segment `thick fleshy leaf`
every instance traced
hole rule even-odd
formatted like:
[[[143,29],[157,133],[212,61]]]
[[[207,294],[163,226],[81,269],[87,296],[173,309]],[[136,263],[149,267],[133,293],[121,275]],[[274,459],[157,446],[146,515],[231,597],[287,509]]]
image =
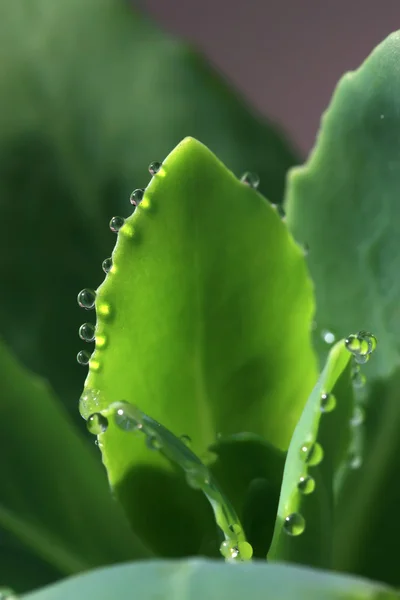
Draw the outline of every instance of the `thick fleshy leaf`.
[[[207,148],[192,138],[187,138],[167,158],[146,189],[143,199],[119,231],[117,242],[112,258],[113,266],[96,295],[96,349],[91,358],[81,408],[84,418],[116,401],[126,400],[135,404],[177,435],[189,435],[194,451],[200,456],[215,442],[217,434],[228,435],[246,431],[261,435],[278,448],[287,449],[295,425],[316,378],[314,356],[310,341],[310,322],[313,310],[312,287],[307,275],[302,249],[294,243],[277,211],[251,186],[238,180]],[[124,487],[124,503],[134,526],[144,535],[154,522],[149,500],[144,498],[138,474],[161,490],[165,482],[152,472],[153,467],[162,468],[158,458],[135,440],[108,433],[102,442],[111,485],[116,489]],[[185,546],[173,532],[179,520],[176,504],[177,493],[173,486],[163,493],[163,511],[170,515],[164,526],[172,529],[165,539],[171,552],[173,544],[182,550]],[[138,501],[148,505],[149,513],[136,510]],[[199,543],[186,526],[183,533]]]
[[[254,170],[261,176],[261,189],[276,203],[281,199],[286,169],[297,161],[294,154],[277,131],[251,112],[210,67],[185,44],[166,35],[133,8],[132,3],[122,0],[14,0],[0,3],[0,34],[4,56],[0,73],[0,219],[3,224],[0,244],[2,292],[0,307],[0,331],[19,356],[36,372],[45,375],[74,414],[82,383],[82,370],[73,360],[81,346],[77,334],[79,314],[73,298],[84,285],[94,286],[101,272],[101,262],[110,252],[110,233],[106,226],[113,211],[125,213],[129,210],[126,202],[132,189],[143,185],[147,163],[164,156],[186,135],[199,136],[239,174],[247,169]]]
[[[334,568],[361,574],[367,574],[375,579],[388,582],[398,587],[400,583],[400,575],[398,565],[398,551],[400,535],[400,521],[397,517],[399,508],[400,490],[399,464],[400,448],[400,392],[400,373],[398,369],[389,380],[374,382],[366,407],[364,453],[362,465],[347,480],[341,494],[337,514],[335,537]]]
[[[397,134],[400,127],[398,100],[400,92],[400,33],[395,33],[378,46],[358,70],[344,76],[338,85],[330,105],[323,118],[315,148],[305,166],[292,170],[288,180],[286,203],[288,224],[297,239],[309,246],[308,263],[316,289],[317,307],[318,343],[321,356],[326,354],[320,331],[330,330],[338,337],[343,337],[353,330],[367,329],[375,334],[379,341],[379,354],[367,369],[372,375],[389,376],[400,363],[400,313],[399,309],[400,281],[398,275],[400,260],[399,230],[400,226],[399,194],[400,182],[400,138]]]
[[[345,457],[348,450],[350,439],[350,420],[353,410],[353,399],[351,379],[351,356],[342,340],[332,348],[325,367],[307,403],[293,435],[286,461],[274,535],[268,555],[268,560],[283,560],[312,565],[330,567],[332,559],[332,548],[334,517],[334,476]]]
[[[0,368],[2,376],[2,389],[0,403],[0,527],[18,537],[29,550],[64,575],[81,571],[100,565],[147,556],[148,554],[138,540],[131,534],[129,526],[115,501],[111,498],[105,477],[98,459],[77,433],[51,391],[43,381],[24,370],[8,352],[4,345],[0,343]],[[11,560],[12,546],[7,560]]]
[[[393,600],[400,597],[395,591],[385,586],[363,579],[286,565],[269,565],[261,563],[245,564],[236,567],[218,562],[194,559],[189,561],[150,561],[138,564],[119,566],[94,571],[88,574],[71,578],[42,590],[23,596],[23,600],[82,600],[92,598],[99,600],[108,600],[113,597],[122,600],[131,600],[133,595],[143,600],[152,600],[156,598],[163,600],[220,600],[225,597],[231,600],[320,600]]]

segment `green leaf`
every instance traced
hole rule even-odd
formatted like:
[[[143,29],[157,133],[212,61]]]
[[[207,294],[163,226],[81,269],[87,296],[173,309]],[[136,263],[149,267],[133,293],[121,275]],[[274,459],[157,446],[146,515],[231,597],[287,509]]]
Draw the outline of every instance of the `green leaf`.
[[[307,403],[294,432],[288,452],[286,461],[274,535],[268,555],[269,560],[283,560],[318,566],[330,566],[331,562],[334,515],[334,476],[345,457],[349,446],[350,436],[350,420],[353,409],[352,387],[350,374],[351,368],[351,356],[343,341],[335,345],[330,352],[327,363]]]
[[[27,592],[60,580],[65,574],[51,566],[17,541],[8,536],[2,530],[1,534],[0,553],[0,590],[4,585],[11,588],[17,593]]]
[[[85,418],[117,401],[125,400],[134,403],[178,436],[187,434],[192,440],[193,451],[201,457],[214,442],[218,432],[224,436],[246,431],[263,436],[266,441],[282,449],[287,449],[295,425],[316,378],[314,356],[310,341],[310,322],[313,310],[312,290],[301,249],[293,242],[277,212],[262,196],[227,170],[207,148],[192,138],[187,138],[168,157],[147,188],[142,201],[120,230],[113,256],[113,267],[97,291],[96,349],[91,358],[81,408]],[[118,491],[124,487],[123,500],[134,528],[153,546],[161,536],[155,532],[151,500],[143,495],[143,480],[151,481],[155,489],[163,489],[163,511],[170,516],[163,529],[171,528],[170,535],[163,537],[171,554],[186,546],[173,529],[182,521],[176,499],[180,494],[174,484],[167,487],[164,464],[137,441],[109,433],[104,436],[103,451],[111,485]],[[184,527],[183,536],[192,536],[190,528]],[[191,505],[182,498],[190,512]],[[202,524],[195,514],[191,518]]]
[[[241,519],[248,540],[252,546],[254,558],[265,558],[272,539],[275,519],[277,511],[286,453],[278,450],[259,436],[247,433],[219,438],[216,444],[210,447],[211,451],[215,453],[216,459],[210,466],[211,471],[232,503]]]
[[[77,433],[49,388],[42,380],[25,371],[15,359],[9,354],[4,345],[0,343],[0,368],[2,375],[2,389],[0,408],[0,527],[18,537],[31,551],[64,575],[77,572],[108,563],[143,557],[148,555],[141,544],[130,532],[129,526],[110,495],[104,474],[98,460]]]
[[[400,372],[398,369],[389,380],[376,381],[372,387],[366,410],[363,465],[348,478],[340,496],[335,534],[335,542],[334,565],[336,569],[365,574],[379,580],[399,586],[400,582],[398,563],[398,551],[400,535],[400,522],[398,515],[400,492],[399,462],[400,448],[399,430],[400,426]]]
[[[260,562],[252,564],[246,563],[236,567],[213,561],[195,559],[188,561],[150,561],[138,564],[119,566],[94,571],[88,574],[72,578],[50,587],[24,596],[22,600],[83,600],[94,597],[98,600],[108,600],[112,597],[121,600],[131,600],[133,593],[142,600],[151,600],[156,598],[172,600],[219,600],[224,597],[233,600],[262,600],[364,600],[393,600],[400,597],[394,590],[367,580],[285,565],[268,565]]]
[[[198,136],[208,144],[239,174],[247,169],[257,171],[261,178],[261,189],[275,202],[281,201],[285,171],[298,160],[278,131],[252,112],[244,101],[236,96],[214,71],[185,44],[166,35],[122,0],[31,0],[0,2],[0,35],[7,55],[0,76],[0,220],[4,225],[0,242],[2,287],[0,310],[0,329],[13,349],[33,370],[46,376],[73,413],[82,383],[82,370],[73,360],[81,346],[77,334],[79,314],[73,298],[84,285],[94,286],[101,272],[101,261],[110,254],[112,237],[106,225],[114,212],[127,214],[131,189],[145,185],[145,167],[153,160],[161,158],[187,134]]]
[[[400,280],[398,276],[400,253],[398,233],[400,225],[399,196],[400,179],[399,160],[400,151],[398,98],[400,93],[400,33],[394,33],[375,49],[370,56],[357,71],[345,75],[338,85],[330,105],[323,118],[316,145],[306,165],[292,171],[288,180],[286,203],[288,224],[297,239],[309,245],[308,264],[316,288],[317,308],[318,342],[321,358],[327,353],[320,338],[321,330],[329,329],[338,337],[345,337],[351,330],[368,329],[378,337],[380,351],[368,370],[372,376],[388,377],[400,363],[400,314],[399,310]]]

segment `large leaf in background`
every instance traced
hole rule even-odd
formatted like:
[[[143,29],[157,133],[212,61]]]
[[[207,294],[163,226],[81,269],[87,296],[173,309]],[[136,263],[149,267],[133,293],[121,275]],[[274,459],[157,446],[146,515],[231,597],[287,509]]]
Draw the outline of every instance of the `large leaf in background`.
[[[288,223],[298,240],[309,243],[308,263],[316,286],[317,306],[317,322],[320,329],[326,328],[341,336],[355,329],[366,328],[378,336],[379,348],[373,361],[366,366],[372,385],[367,406],[365,455],[363,467],[348,480],[343,495],[336,539],[336,567],[366,573],[397,584],[400,580],[397,557],[400,534],[400,521],[396,516],[400,499],[399,452],[400,404],[398,397],[398,370],[400,355],[400,279],[398,275],[400,262],[399,232],[400,228],[399,190],[400,186],[400,114],[398,109],[400,90],[400,33],[394,33],[382,43],[356,72],[347,74],[338,85],[331,104],[324,117],[316,146],[307,164],[293,171],[289,178],[287,197]]]
[[[105,477],[98,459],[76,432],[50,390],[43,381],[25,371],[1,343],[0,348],[0,367],[2,386],[0,406],[0,527],[18,537],[29,550],[64,575],[74,573],[104,564],[143,557],[148,555],[140,543],[131,533],[127,522],[109,492]],[[18,546],[8,544],[7,536],[3,542],[11,548],[8,558],[10,572],[13,553],[18,561]],[[22,570],[24,564],[18,563]]]
[[[278,213],[254,188],[238,180],[204,145],[188,137],[167,158],[146,189],[143,199],[119,231],[111,269],[96,294],[96,348],[91,358],[81,410],[85,418],[116,401],[124,400],[133,403],[177,435],[189,435],[193,449],[200,457],[216,440],[217,434],[228,435],[244,431],[261,435],[268,442],[283,450],[287,449],[293,431],[308,395],[316,380],[315,359],[311,344],[310,325],[314,307],[311,282],[308,277],[302,249],[293,241]],[[112,487],[124,489],[123,500],[134,527],[152,546],[163,538],[169,556],[186,547],[175,531],[183,513],[176,501],[184,495],[174,486],[164,490],[162,511],[151,510],[151,500],[144,497],[142,484],[134,479],[139,473],[157,489],[163,489],[165,476],[157,483],[156,467],[163,469],[158,454],[149,452],[138,439],[113,430],[101,435],[102,450]],[[196,544],[196,538],[186,526],[181,533]],[[163,510],[169,517],[163,516],[157,533],[154,519],[161,519]],[[137,501],[145,505],[140,512],[136,506]],[[193,510],[192,503],[186,502],[187,510]]]
[[[347,453],[350,439],[350,420],[353,410],[353,397],[351,379],[351,356],[342,340],[332,348],[325,367],[306,405],[294,432],[287,455],[274,535],[268,555],[268,560],[283,560],[317,566],[330,567],[332,562],[332,550],[333,528],[335,520],[334,507],[334,476]]]
[[[108,600],[112,598],[127,600],[137,597],[141,600],[205,600],[220,600],[225,597],[231,600],[319,600],[394,600],[400,597],[395,591],[385,586],[362,579],[287,565],[245,564],[236,567],[218,562],[197,559],[183,562],[151,561],[135,565],[116,566],[73,578],[39,591],[23,596],[23,600],[85,600],[92,597],[98,600]]]
[[[5,585],[11,588],[18,593],[30,591],[60,580],[65,574],[56,569],[43,560],[30,550],[22,545],[17,539],[12,537],[1,532],[0,545],[0,588]]]
[[[398,369],[389,381],[376,381],[371,390],[365,424],[365,454],[362,467],[353,473],[346,483],[341,495],[335,534],[335,568],[367,575],[377,580],[386,581],[398,587],[400,584],[399,559],[400,520],[398,516],[400,500],[400,467],[399,463],[400,449],[400,392],[400,373]]]
[[[72,411],[79,393],[83,373],[73,359],[80,347],[76,331],[79,324],[75,299],[77,291],[86,285],[93,286],[101,272],[101,262],[110,251],[111,242],[107,224],[113,212],[127,212],[129,192],[145,183],[145,167],[150,161],[165,156],[185,135],[199,136],[238,174],[248,169],[259,172],[262,190],[273,202],[281,199],[285,172],[295,161],[294,155],[278,132],[252,113],[207,64],[186,45],[166,35],[123,0],[14,0],[0,3],[0,35],[4,52],[0,67],[0,217],[3,226],[0,244],[2,288],[0,308],[0,329],[13,348],[35,371],[46,375]],[[201,201],[208,206],[207,195]]]
[[[316,145],[306,165],[293,170],[288,179],[286,202],[288,224],[296,239],[309,245],[308,264],[316,287],[317,309],[316,319],[319,330],[330,329],[336,336],[345,337],[350,331],[364,329],[372,331],[379,338],[379,351],[369,370],[372,375],[388,376],[400,362],[400,279],[398,275],[400,260],[399,230],[400,226],[399,190],[400,186],[400,114],[398,108],[400,89],[400,33],[395,33],[380,45],[357,71],[345,75],[338,85],[329,108],[324,115]],[[324,344],[320,336],[319,347]]]

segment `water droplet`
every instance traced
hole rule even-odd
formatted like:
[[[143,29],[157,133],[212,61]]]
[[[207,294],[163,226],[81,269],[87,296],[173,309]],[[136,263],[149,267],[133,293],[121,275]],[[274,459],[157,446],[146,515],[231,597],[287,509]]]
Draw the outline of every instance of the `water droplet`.
[[[142,188],[138,188],[140,189],[135,189],[132,193],[130,197],[130,201],[132,205],[137,206],[142,200],[144,196],[145,190]]]
[[[357,335],[352,334],[346,338],[345,343],[346,347],[350,352],[354,354],[358,354],[361,346],[360,341],[357,336]]]
[[[374,335],[366,331],[360,331],[357,335],[351,334],[345,341],[346,346],[349,351],[353,354],[357,363],[363,364],[369,360],[370,356],[375,349],[377,344],[377,341]]]
[[[318,442],[313,443],[307,443],[303,444],[300,450],[300,457],[310,466],[316,466],[322,461],[323,457],[323,450],[321,446]]]
[[[87,342],[91,342],[94,341],[95,337],[95,327],[93,324],[89,323],[85,323],[80,326],[79,331],[79,337],[83,340]]]
[[[350,468],[355,470],[360,468],[362,465],[362,457],[358,454],[354,453],[350,453],[348,457],[348,464]]]
[[[77,362],[81,365],[85,366],[89,364],[91,354],[86,351],[80,350],[82,351],[79,351],[76,358],[77,358]]]
[[[144,425],[132,414],[132,410],[130,410],[131,405],[127,402],[120,402],[116,407],[113,414],[115,424],[121,429],[125,431],[140,431]]]
[[[364,374],[362,374],[359,366],[358,365],[353,369],[352,374],[352,382],[355,387],[360,388],[364,386],[366,382],[366,378]]]
[[[112,266],[112,258],[110,257],[111,258],[106,258],[102,263],[102,267],[103,271],[107,274],[111,270]]]
[[[229,525],[229,529],[231,533],[235,534],[235,536],[239,536],[243,534],[243,531],[241,527],[238,523],[234,523]]]
[[[305,476],[300,477],[297,487],[300,492],[305,495],[311,494],[315,489],[316,483],[315,485],[315,480],[310,476],[307,475]]]
[[[154,162],[151,162],[148,168],[149,171],[152,176],[154,176],[160,169],[162,165],[162,163],[157,161],[152,161]]]
[[[298,513],[292,513],[286,517],[283,526],[286,533],[292,536],[297,536],[303,533],[306,525],[304,517]]]
[[[190,437],[191,436],[186,435],[182,435],[181,437],[180,435],[180,439],[186,446],[190,447],[192,441]]]
[[[336,400],[335,396],[331,393],[323,393],[321,396],[320,407],[322,412],[327,413],[328,413],[334,410],[336,406]]]
[[[258,188],[260,181],[259,177],[256,173],[246,172],[241,176],[240,181],[242,182],[254,189]]]
[[[161,450],[162,446],[162,443],[160,439],[155,435],[150,435],[146,436],[146,443],[147,447],[151,450]]]
[[[363,354],[361,353],[354,356],[355,361],[359,364],[364,364],[368,362],[370,358],[370,354]]]
[[[250,560],[253,554],[253,549],[250,543],[246,541],[240,541],[226,540],[222,542],[220,547],[220,551],[223,557],[227,559],[241,560],[243,561]]]
[[[96,389],[89,388],[85,389],[79,401],[79,410],[81,415],[85,420],[89,416],[95,412],[97,412],[100,407],[101,403],[101,394],[100,390]]]
[[[117,216],[113,216],[110,221],[109,226],[112,232],[116,233],[121,229],[124,224],[125,220],[123,217]]]
[[[353,414],[350,420],[350,422],[351,426],[355,427],[359,426],[364,422],[365,416],[364,410],[360,405],[356,405],[354,408]]]
[[[335,335],[334,333],[330,331],[325,329],[326,330],[322,330],[321,335],[324,342],[330,345],[334,343],[336,339]]]
[[[88,417],[87,422],[87,428],[90,433],[96,435],[103,433],[107,430],[108,424],[108,420],[105,416],[100,413],[94,413]]]
[[[210,478],[209,473],[206,467],[202,465],[196,465],[186,471],[186,478],[188,485],[195,489],[201,489],[210,483]]]
[[[96,292],[94,290],[88,289],[84,289],[79,292],[77,299],[78,303],[81,308],[85,308],[87,310],[93,309],[95,305],[96,296]]]

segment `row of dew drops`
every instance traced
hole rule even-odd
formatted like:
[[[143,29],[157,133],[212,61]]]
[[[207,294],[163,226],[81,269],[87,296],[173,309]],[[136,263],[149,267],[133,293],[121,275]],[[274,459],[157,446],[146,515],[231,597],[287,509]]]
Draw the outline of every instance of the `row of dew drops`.
[[[107,340],[104,335],[96,336],[95,327],[92,323],[86,322],[79,327],[79,335],[80,339],[88,343],[95,342],[97,348],[105,347]],[[85,288],[79,292],[77,299],[79,306],[87,310],[95,309],[96,293],[93,289]],[[260,180],[256,173],[246,172],[241,176],[240,181],[245,184],[254,189],[258,188]],[[130,196],[130,202],[133,207],[133,211],[137,208],[143,199],[145,192],[145,188],[138,188],[133,191]],[[109,223],[110,230],[114,233],[118,233],[125,224],[125,219],[120,216],[113,216]],[[77,361],[80,365],[85,366],[90,365],[91,355],[87,350],[80,350],[77,355]],[[148,171],[153,178],[162,169],[162,162],[154,161],[149,164]],[[102,261],[102,268],[106,275],[111,271],[113,265],[111,256]],[[272,204],[283,219],[285,215],[281,205]],[[100,311],[106,317],[109,313],[111,308],[107,305],[103,305]],[[98,367],[97,363],[93,363],[93,368]]]
[[[105,347],[107,340],[104,335],[96,336],[95,329],[95,325],[87,322],[80,326],[79,331],[79,337],[84,341],[89,343],[95,341],[97,348]],[[95,309],[96,293],[93,289],[85,288],[79,292],[77,299],[79,306],[87,310]],[[134,211],[143,199],[145,192],[145,188],[138,188],[131,193],[130,201]],[[110,229],[114,233],[118,233],[122,228],[125,222],[124,218],[119,216],[115,216],[111,218],[109,225]],[[80,350],[77,355],[77,362],[81,365],[86,366],[90,364],[91,354],[85,350]],[[148,167],[151,176],[155,176],[161,169],[162,163],[154,160]],[[102,268],[106,276],[111,270],[113,265],[111,256],[102,261]],[[110,307],[105,304],[100,311],[106,316],[110,313]]]
[[[315,480],[312,476],[308,474],[308,467],[314,467],[320,464],[324,456],[324,452],[322,447],[317,441],[309,443],[304,443],[300,449],[300,457],[307,467],[307,473],[301,476],[298,482],[297,488],[301,495],[308,495],[314,492],[316,485]],[[376,347],[377,341],[374,335],[365,331],[361,331],[357,334],[353,334],[347,337],[345,341],[346,348],[352,353],[358,369],[360,364],[365,364],[369,359]],[[292,536],[296,536],[300,535],[304,532],[306,525],[305,518],[297,511],[286,516],[283,523],[284,532]],[[336,397],[331,393],[323,392],[320,397],[320,410],[322,414],[331,413],[336,407]],[[364,412],[361,406],[356,405],[350,422],[351,427],[358,427],[364,422]],[[360,467],[362,462],[360,456],[354,455],[349,455],[348,466],[353,469]]]
[[[376,340],[374,336],[366,332],[360,332],[359,334],[350,336],[346,340],[346,346],[354,356],[357,363],[361,364],[365,363],[376,346]],[[323,450],[318,441],[310,444],[305,444],[300,448],[301,457],[309,468],[317,465],[323,460]],[[225,558],[242,559],[241,555],[251,556],[251,545],[242,541],[241,546],[246,543],[246,548],[239,548],[239,544],[235,543],[230,540],[225,540],[221,546],[221,552]],[[305,519],[298,513],[292,513],[285,518],[284,529],[288,534],[293,536],[300,535],[305,529]],[[100,413],[94,413],[89,416],[87,420],[88,431],[95,435],[99,435],[107,430],[108,424],[108,419]],[[94,325],[90,323],[84,323],[79,329],[79,337],[86,342],[92,342],[96,339],[96,346],[103,346],[106,340],[103,335],[96,338]],[[96,295],[95,290],[85,289],[78,294],[78,303],[82,308],[89,310],[95,308]],[[304,495],[311,494],[315,489],[315,479],[308,474],[301,477],[297,486],[300,493]],[[336,399],[332,393],[324,393],[321,397],[320,412],[327,413],[333,411],[336,405]],[[253,189],[258,189],[259,178],[255,173],[246,172],[239,180]],[[145,191],[142,187],[133,191],[130,197],[130,201],[135,210],[143,199]],[[119,233],[125,222],[125,218],[116,215],[110,221],[109,225],[112,232]],[[357,407],[350,423],[354,426],[362,425],[363,420],[363,413],[361,407]],[[88,365],[90,361],[90,354],[82,349],[77,356],[78,363],[82,365]],[[163,164],[155,161],[150,164],[149,171],[152,176],[157,175]],[[155,438],[147,437],[146,442],[150,449],[156,450],[160,449],[159,441]],[[106,258],[102,264],[103,271],[108,274],[112,267],[112,258]],[[335,339],[333,334],[328,331],[322,334],[327,343],[333,343]],[[285,214],[281,205],[273,205],[283,219]],[[116,419],[117,426],[126,430],[126,422]],[[190,437],[182,436],[182,441],[188,445],[190,444]],[[140,426],[135,426],[140,431]]]

